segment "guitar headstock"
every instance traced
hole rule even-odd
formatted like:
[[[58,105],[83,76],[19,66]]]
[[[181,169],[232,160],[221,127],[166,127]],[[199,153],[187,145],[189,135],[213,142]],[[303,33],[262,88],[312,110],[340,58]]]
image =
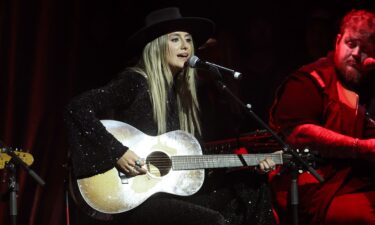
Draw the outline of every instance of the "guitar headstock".
[[[34,159],[32,155],[30,153],[24,152],[20,149],[19,149],[15,148],[17,149],[12,150],[14,149],[10,150],[15,153],[23,162],[29,166],[33,164]],[[0,169],[4,169],[6,165],[12,158],[7,152],[8,152],[8,150],[4,148],[0,148]]]
[[[321,161],[320,157],[318,157],[318,154],[309,150],[308,148],[303,148],[305,149],[295,149],[294,151],[298,157],[299,157],[304,161],[310,166],[314,168],[316,168],[319,161]],[[296,165],[296,164],[293,159],[293,155],[289,153],[284,153],[283,156],[283,158],[286,163],[290,163],[295,164],[292,166],[298,166],[298,169],[299,173],[303,173],[304,171],[301,165]]]

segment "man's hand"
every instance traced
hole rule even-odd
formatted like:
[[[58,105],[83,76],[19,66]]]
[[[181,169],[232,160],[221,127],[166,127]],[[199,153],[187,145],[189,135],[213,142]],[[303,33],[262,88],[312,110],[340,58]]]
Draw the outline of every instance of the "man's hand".
[[[371,138],[373,139],[367,139],[357,140],[356,146],[353,147],[357,148],[358,153],[358,157],[359,159],[363,159],[371,162],[375,162],[375,138]]]

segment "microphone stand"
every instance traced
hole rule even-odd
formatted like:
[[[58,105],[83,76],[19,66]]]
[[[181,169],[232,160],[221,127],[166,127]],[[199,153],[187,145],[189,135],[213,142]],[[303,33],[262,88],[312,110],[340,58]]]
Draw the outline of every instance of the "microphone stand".
[[[17,192],[19,187],[18,187],[16,175],[16,168],[14,164],[13,163],[9,163],[8,165],[7,163],[7,168],[10,172],[9,179],[8,187],[9,195],[9,211],[11,223],[12,225],[16,225],[17,223]]]
[[[21,167],[27,171],[29,175],[33,177],[41,186],[42,186],[46,185],[42,178],[39,177],[34,171],[30,169],[26,163],[15,154],[13,149],[8,147],[3,147],[4,152],[12,157],[8,164],[7,162],[6,168],[9,169],[10,173],[8,186],[9,192],[9,206],[11,223],[12,225],[16,225],[17,223],[17,192],[19,188],[17,181],[17,170],[16,165],[21,165]]]
[[[294,151],[290,147],[287,143],[282,140],[282,138],[273,131],[257,114],[252,111],[252,107],[250,104],[246,104],[237,97],[221,80],[222,76],[219,70],[213,66],[209,70],[218,76],[215,80],[218,87],[225,92],[243,108],[244,108],[246,113],[248,114],[254,119],[265,129],[270,133],[282,147],[283,152],[291,155],[293,159],[290,161],[292,170],[291,193],[291,199],[292,215],[293,225],[298,225],[298,206],[299,202],[298,197],[298,173],[299,167],[309,172],[321,183],[325,181],[315,170]]]

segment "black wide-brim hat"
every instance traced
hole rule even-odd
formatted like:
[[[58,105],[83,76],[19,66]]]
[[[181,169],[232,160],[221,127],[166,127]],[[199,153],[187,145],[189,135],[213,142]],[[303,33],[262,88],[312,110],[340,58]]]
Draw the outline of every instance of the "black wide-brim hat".
[[[183,31],[187,32],[191,34],[193,38],[195,47],[199,47],[207,41],[214,32],[215,26],[214,22],[208,19],[199,17],[182,17],[178,8],[174,7],[170,7],[151,12],[145,19],[145,26],[130,37],[127,42],[127,49],[135,53],[140,53],[146,44],[161,36],[172,32],[179,31]]]

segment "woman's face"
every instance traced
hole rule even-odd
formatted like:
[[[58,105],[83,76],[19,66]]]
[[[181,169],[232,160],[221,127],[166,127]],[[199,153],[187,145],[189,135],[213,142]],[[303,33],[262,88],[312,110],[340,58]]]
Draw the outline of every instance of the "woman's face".
[[[179,32],[181,31],[177,32],[173,32],[168,34],[168,41],[167,62],[170,67],[172,74],[174,75],[181,71],[184,67],[186,61],[188,60],[192,53],[193,44],[192,41],[192,37],[189,33],[185,32]]]

